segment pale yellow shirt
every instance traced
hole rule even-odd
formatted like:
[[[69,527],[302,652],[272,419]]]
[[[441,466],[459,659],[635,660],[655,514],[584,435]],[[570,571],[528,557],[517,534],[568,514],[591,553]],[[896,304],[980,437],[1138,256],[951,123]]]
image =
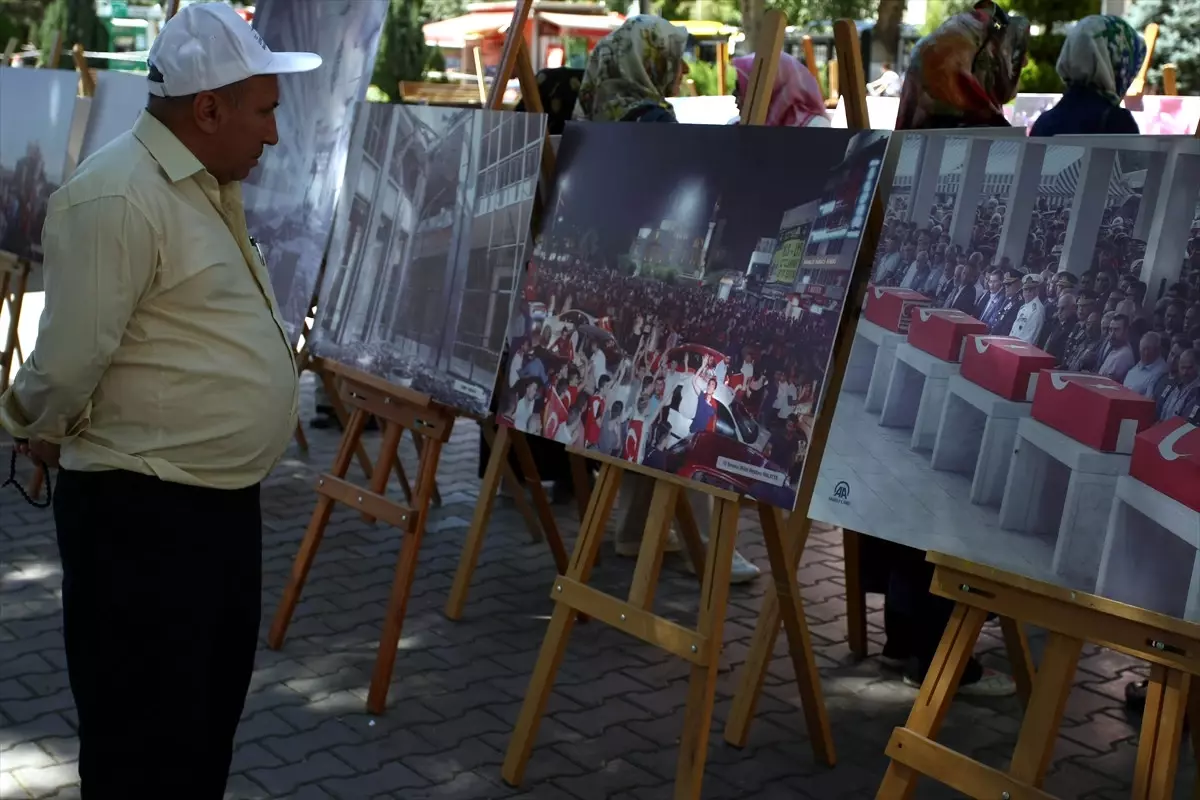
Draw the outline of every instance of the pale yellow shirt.
[[[51,195],[43,238],[46,297],[35,348],[0,402],[0,424],[15,436],[62,444],[61,463],[65,469],[87,471],[118,469],[156,476],[167,481],[223,489],[240,489],[261,481],[282,457],[297,422],[298,386],[294,355],[264,267],[249,239],[239,183],[222,186],[160,121],[143,111],[133,129],[87,159],[65,185]]]

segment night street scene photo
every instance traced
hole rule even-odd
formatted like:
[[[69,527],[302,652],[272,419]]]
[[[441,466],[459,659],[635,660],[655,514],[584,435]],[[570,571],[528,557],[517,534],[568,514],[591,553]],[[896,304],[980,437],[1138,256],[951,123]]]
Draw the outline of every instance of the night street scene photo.
[[[449,407],[478,416],[487,415],[505,341],[515,287],[527,257],[531,217],[545,139],[546,116],[513,112],[366,103],[359,107],[312,339],[313,354],[331,359],[428,396]]]
[[[511,354],[497,419],[519,430],[746,495],[783,509],[792,509],[846,291],[887,144],[887,133],[827,129],[569,124],[561,142],[555,188],[510,327]]]

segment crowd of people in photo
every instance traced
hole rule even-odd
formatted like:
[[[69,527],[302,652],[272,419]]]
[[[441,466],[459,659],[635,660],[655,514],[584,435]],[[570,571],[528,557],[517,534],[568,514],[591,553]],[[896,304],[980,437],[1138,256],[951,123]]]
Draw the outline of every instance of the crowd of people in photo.
[[[807,447],[807,435],[837,323],[837,313],[792,313],[774,309],[752,294],[736,291],[720,300],[717,282],[658,281],[606,266],[603,262],[569,255],[569,262],[537,257],[521,303],[514,313],[506,398],[500,414],[519,430],[658,468],[666,468],[665,452],[678,443],[678,453],[687,453],[696,439],[691,434],[714,433],[735,438],[787,474],[789,486],[796,483]],[[569,248],[569,240],[558,240],[545,249]]]
[[[27,257],[35,255],[33,251],[34,242],[39,241],[44,223],[49,196],[56,187],[48,182],[40,146],[31,140],[25,153],[15,163],[11,173],[0,166],[0,251]]]
[[[997,244],[1007,211],[1003,199],[991,196],[978,206],[969,247],[958,247],[948,237],[953,202],[936,202],[925,224],[905,219],[906,197],[894,196],[887,213],[882,247],[876,257],[875,284],[916,290],[932,299],[935,307],[954,308],[985,322],[991,334],[1012,336],[1033,344],[1056,358],[1058,368],[1106,376],[1155,401],[1159,419],[1191,415],[1200,401],[1200,220],[1195,221],[1180,276],[1153,305],[1146,305],[1147,285],[1140,278],[1146,243],[1130,236],[1134,212],[1127,204],[1106,209],[1089,270],[1078,276],[1058,268],[1069,221],[1069,207],[1050,208],[1044,196],[1031,211],[1032,219],[1022,264],[1014,264],[1006,257],[996,258]]]

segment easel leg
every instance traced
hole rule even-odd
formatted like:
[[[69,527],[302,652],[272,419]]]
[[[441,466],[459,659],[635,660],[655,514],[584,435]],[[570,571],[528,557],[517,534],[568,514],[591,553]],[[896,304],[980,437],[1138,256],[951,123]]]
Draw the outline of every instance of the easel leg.
[[[460,619],[464,610],[472,578],[483,544],[502,473],[508,471],[507,455],[510,445],[511,429],[501,425],[494,431],[484,421],[484,435],[490,448],[490,455],[481,484],[479,499],[476,504],[472,520],[466,536],[453,583],[444,610],[445,615],[452,620]],[[521,495],[518,486],[514,497]],[[537,522],[527,518],[527,524]]]
[[[1069,696],[1083,644],[1083,640],[1052,632],[1049,636],[1040,669],[1035,679],[1008,773],[1024,783],[1040,787],[1049,768],[1067,700]]]
[[[511,446],[517,456],[521,471],[524,476],[542,531],[553,556],[558,574],[564,574],[567,568],[568,559],[564,544],[558,530],[549,499],[541,482],[529,443],[522,434],[511,438]],[[534,530],[540,529],[535,526]]]
[[[628,597],[628,603],[646,611],[651,611],[661,570],[666,542],[671,526],[672,516],[671,512],[683,490],[679,487],[666,482],[658,482],[655,487],[648,518],[641,543]]]
[[[6,292],[0,296],[0,306],[7,300],[9,315],[9,325],[4,350],[0,352],[0,392],[7,390],[11,379],[13,357],[19,351],[19,324],[30,268],[27,263],[22,262],[18,268],[19,272],[15,281],[15,287],[11,287],[11,296]],[[11,280],[6,288],[12,285]]]
[[[868,653],[866,595],[862,585],[861,574],[860,533],[843,527],[842,531],[843,539],[844,573],[846,592],[848,639],[848,646],[852,654],[859,659],[865,659]]]
[[[809,630],[791,556],[784,543],[790,538],[805,541],[808,534],[793,530],[785,534],[785,526],[782,512],[777,508],[759,505],[760,518],[773,575],[774,593],[788,638],[788,646],[800,693],[808,731],[815,756],[830,767],[836,765],[836,753]],[[800,514],[793,515],[794,526],[808,531],[812,522]]]
[[[675,800],[700,800],[708,748],[717,677],[719,672],[723,628],[729,592],[733,553],[735,548],[739,508],[738,502],[715,498],[711,535],[705,565],[697,630],[703,639],[706,657],[703,663],[692,665],[675,785]]]
[[[404,536],[387,609],[374,671],[368,695],[368,710],[375,714],[381,714],[385,708],[404,619],[434,490],[438,464],[440,457],[441,441],[425,440],[420,450],[421,458],[415,507],[411,510],[418,516],[413,526]]]
[[[385,495],[393,463],[399,463],[398,450],[400,440],[404,431],[403,427],[394,423],[382,422],[384,430],[378,455],[369,484],[370,492],[379,495]],[[375,518],[364,512],[361,519],[368,524],[374,524]]]
[[[910,731],[917,736],[934,740],[957,691],[964,670],[972,654],[987,614],[981,609],[960,603],[956,605],[905,727],[894,732],[886,752],[892,759],[876,795],[876,800],[908,800],[914,792],[920,773],[897,760],[895,754],[902,745],[895,744],[901,731]]]
[[[442,501],[439,489],[435,477],[432,487],[431,501],[437,507],[441,507]],[[424,458],[423,450],[426,445],[425,440],[418,436],[414,436],[414,445],[419,458]],[[407,479],[401,478],[402,482],[407,484]],[[400,462],[398,458],[396,462],[398,466]],[[408,501],[411,503],[411,496]]]
[[[1152,665],[1135,769],[1132,800],[1167,800],[1173,796],[1185,710],[1192,676],[1155,664]]]
[[[298,419],[294,434],[296,442],[302,453],[307,454],[309,451],[309,444],[305,433],[303,429],[303,422]]]
[[[537,735],[538,728],[551,692],[556,674],[566,650],[568,639],[577,615],[576,611],[564,603],[556,603],[506,755],[501,775],[509,785],[520,785]],[[602,542],[620,483],[622,471],[608,464],[602,466],[595,488],[590,493],[589,501],[566,576],[581,583],[587,582]]]
[[[316,506],[293,566],[292,572],[276,612],[268,639],[268,646],[277,650],[282,646],[286,633],[334,506],[334,499],[318,491]],[[355,452],[361,445],[360,440],[367,421],[367,412],[357,409],[349,420],[331,471],[332,476],[339,479],[345,476]]]
[[[1019,621],[1001,616],[1000,623],[1018,697],[1024,707],[1028,708],[1032,694],[1034,681],[1035,669],[1033,665],[1029,643],[1024,627]]]
[[[351,416],[342,398],[335,380],[332,375],[322,369],[318,371],[326,395],[343,430],[348,430]],[[357,458],[364,474],[368,479],[372,477],[373,473],[371,461],[361,441],[361,430],[359,435],[356,439],[354,454]],[[366,420],[365,416],[363,423],[365,430]]]
[[[774,580],[764,594],[746,662],[742,668],[742,675],[727,718],[724,736],[727,743],[738,748],[744,747],[748,740],[749,728],[754,716],[780,628],[781,619],[777,592]],[[789,517],[789,523],[795,532],[783,542],[793,576],[797,570],[812,524],[792,524]]]
[[[590,472],[587,461],[581,456],[573,454],[568,454],[574,493],[580,520],[582,521],[586,516],[590,502],[591,484]]]
[[[705,575],[706,554],[704,544],[700,535],[698,526],[686,491],[680,491],[674,501],[675,517],[684,545],[697,575]]]

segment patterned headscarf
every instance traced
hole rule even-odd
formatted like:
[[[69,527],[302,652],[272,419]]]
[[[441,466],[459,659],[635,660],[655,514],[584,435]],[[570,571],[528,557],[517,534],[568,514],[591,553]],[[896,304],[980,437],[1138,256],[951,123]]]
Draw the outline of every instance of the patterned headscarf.
[[[941,127],[1008,126],[1001,108],[1017,94],[1020,72],[1026,60],[1029,31],[1028,21],[1020,17],[1010,17],[990,0],[980,0],[971,11],[953,16],[916,44],[906,73],[895,130]]]
[[[1083,18],[1074,25],[1065,42],[1055,68],[1067,87],[1087,87],[1102,94],[1115,105],[1121,102],[1141,67],[1146,55],[1147,47],[1142,37],[1122,18],[1110,15],[1094,15]]]
[[[782,52],[765,122],[769,126],[805,126],[815,117],[826,117],[826,110],[818,82],[799,60],[788,54]],[[737,72],[737,87],[742,103],[746,101],[745,93],[749,83],[754,61],[754,54],[734,58],[732,62]]]
[[[661,17],[649,15],[631,16],[618,28],[602,39],[590,53],[573,118],[594,121],[620,121],[632,111],[643,106],[655,106],[671,111],[666,95],[678,76],[688,37],[686,29],[671,24]]]

